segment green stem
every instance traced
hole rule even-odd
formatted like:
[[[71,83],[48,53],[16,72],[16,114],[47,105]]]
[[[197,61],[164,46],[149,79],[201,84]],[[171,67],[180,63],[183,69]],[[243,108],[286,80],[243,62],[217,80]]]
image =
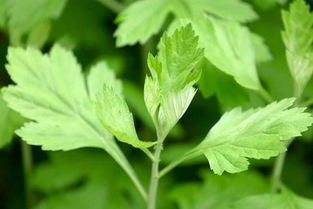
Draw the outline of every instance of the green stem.
[[[287,155],[287,151],[283,153],[282,153],[277,157],[274,165],[274,169],[272,175],[272,186],[271,190],[274,194],[275,193],[279,190],[281,183],[281,177],[283,170],[284,165],[286,156]],[[291,139],[286,145],[287,149],[293,141],[295,139]]]
[[[275,193],[277,192],[279,188],[281,183],[280,180],[282,173],[285,160],[286,156],[286,152],[285,152],[281,154],[276,158],[276,159],[274,168],[272,176],[272,186],[271,190],[274,194]]]
[[[161,178],[171,171],[172,170],[177,166],[184,161],[194,157],[197,156],[197,152],[195,152],[195,149],[192,149],[192,150],[183,155],[180,159],[177,160],[172,162],[159,172],[159,178]]]
[[[31,147],[23,141],[21,141],[21,146],[22,158],[23,166],[24,182],[24,186],[26,205],[27,209],[30,209],[32,206],[32,198],[31,191],[29,183],[29,179],[31,175],[32,165],[32,158]]]
[[[163,146],[163,142],[165,138],[166,137],[160,136],[158,133],[158,138],[157,142],[158,142],[156,145],[154,155],[154,161],[152,162],[151,175],[149,192],[148,197],[148,209],[154,209],[156,208],[157,190],[158,192],[159,177],[158,175],[159,171],[159,167],[160,157]]]
[[[117,13],[117,14],[123,11],[124,7],[121,3],[115,0],[99,0],[100,2],[115,13]]]
[[[154,161],[154,156],[150,151],[149,149],[145,148],[143,149],[142,150],[151,161]]]
[[[259,93],[265,101],[269,103],[273,102],[273,99],[271,95],[262,87],[258,92],[259,92]]]

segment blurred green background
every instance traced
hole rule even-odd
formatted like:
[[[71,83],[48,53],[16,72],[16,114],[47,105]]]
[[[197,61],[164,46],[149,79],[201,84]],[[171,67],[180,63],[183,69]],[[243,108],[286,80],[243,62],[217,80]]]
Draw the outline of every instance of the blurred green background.
[[[137,128],[140,138],[149,139],[154,138],[154,130],[150,119],[144,107],[143,98],[143,85],[146,72],[147,73],[146,58],[148,50],[155,53],[161,33],[151,38],[147,43],[117,48],[113,34],[117,27],[115,20],[117,16],[116,11],[133,3],[133,0],[122,0],[117,7],[110,8],[100,0],[64,0],[64,5],[57,16],[25,30],[29,34],[16,38],[14,30],[4,26],[0,17],[0,73],[0,81],[2,87],[12,83],[5,69],[7,48],[11,45],[25,45],[25,43],[39,47],[46,53],[56,42],[72,50],[83,67],[87,71],[91,65],[100,60],[105,60],[123,82],[124,94],[135,116]],[[67,152],[45,152],[37,147],[31,147],[33,165],[28,186],[31,190],[30,203],[35,209],[78,209],[82,208],[95,209],[141,209],[145,207],[139,195],[128,178],[119,167],[105,152],[95,149],[83,149]],[[227,203],[248,195],[263,193],[269,190],[269,181],[274,160],[262,161],[253,161],[249,171],[234,175],[226,174],[221,177],[213,175],[205,158],[201,158],[183,164],[162,180],[159,195],[159,209],[193,209],[224,208]],[[167,163],[200,141],[218,120],[222,113],[233,107],[240,106],[246,108],[265,104],[261,98],[252,92],[241,87],[229,76],[208,65],[199,82],[199,90],[189,109],[175,128],[166,143],[161,165]],[[258,64],[258,72],[262,82],[274,98],[278,99],[293,96],[292,80],[287,67],[285,56],[285,50],[281,37],[282,24],[281,17],[281,8],[287,8],[289,2],[278,0],[246,0],[259,15],[259,19],[247,24],[252,31],[262,36],[269,49],[270,54],[265,53],[269,60]],[[11,143],[1,144],[0,155],[0,209],[26,209],[25,183],[22,159],[21,140],[14,135]],[[304,197],[313,198],[313,130],[308,130],[301,139],[294,142],[289,149],[282,177],[283,182],[296,193]],[[8,142],[12,136],[12,131],[21,125],[23,120],[5,108],[5,103],[0,100],[0,136]],[[119,144],[135,167],[147,187],[149,177],[150,167],[148,160],[138,151],[123,144]],[[310,81],[303,98],[312,99],[313,81]],[[164,30],[173,17],[169,16],[162,30]],[[312,5],[313,1],[306,1]]]

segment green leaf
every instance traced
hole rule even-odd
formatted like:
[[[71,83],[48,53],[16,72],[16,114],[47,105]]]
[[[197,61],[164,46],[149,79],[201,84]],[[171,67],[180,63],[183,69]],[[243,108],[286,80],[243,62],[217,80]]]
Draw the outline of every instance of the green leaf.
[[[173,35],[169,36],[166,34],[161,38],[159,54],[155,57],[149,54],[148,61],[148,65],[151,73],[151,77],[146,77],[144,93],[145,101],[148,110],[158,131],[166,135],[183,115],[193,98],[196,92],[192,85],[196,83],[200,77],[201,73],[199,64],[203,57],[203,50],[198,48],[198,39],[194,34],[190,24],[175,31]]]
[[[236,209],[248,209],[252,208],[259,209],[265,209],[263,208],[270,209],[311,209],[313,206],[313,200],[301,197],[286,189],[282,189],[284,190],[279,194],[265,194],[247,197],[235,203],[233,208]]]
[[[199,45],[205,49],[204,53],[206,58],[219,69],[228,74],[234,77],[237,82],[244,87],[254,90],[259,90],[261,87],[257,73],[254,49],[251,39],[251,35],[248,29],[235,22],[218,20],[214,18],[207,18],[200,20],[195,20],[193,23],[196,33],[199,37]]]
[[[88,91],[90,96],[93,101],[96,101],[98,93],[103,89],[103,84],[104,84],[109,87],[114,89],[116,93],[121,94],[122,92],[122,82],[116,78],[114,71],[108,67],[107,63],[103,61],[99,62],[91,68],[87,77],[87,79]]]
[[[286,47],[286,54],[289,68],[293,78],[295,82],[296,91],[299,96],[301,95],[306,85],[310,79],[312,75],[313,69],[313,50],[312,46],[313,40],[313,15],[310,11],[310,7],[302,0],[295,0],[291,5],[289,11],[282,11],[282,17],[284,24],[285,29],[282,34],[283,39]]]
[[[117,139],[121,141],[129,144],[137,148],[146,148],[151,146],[155,143],[151,142],[145,142],[139,140],[135,129],[133,117],[129,110],[125,100],[120,93],[116,92],[115,87],[109,87],[105,84],[102,93],[98,97],[96,104],[96,108],[99,119],[104,127],[112,133]]]
[[[0,148],[8,144],[13,139],[14,133],[15,130],[22,126],[22,125],[25,121],[26,120],[19,115],[19,114],[12,110],[8,108],[4,100],[3,102],[2,96],[2,92],[0,95],[0,114],[1,112],[0,119]]]
[[[215,95],[219,101],[220,105],[226,109],[227,109],[246,104],[249,102],[248,94],[246,90],[242,87],[230,76],[224,73],[219,70],[214,66],[205,62],[204,64],[205,66],[202,72],[201,78],[198,83],[199,89],[204,97],[208,98]]]
[[[35,121],[27,123],[20,129],[16,133],[29,144],[34,145],[40,145],[45,150],[70,150],[85,147],[97,147],[102,148],[108,152],[121,166],[129,175],[139,188],[140,186],[134,173],[126,158],[117,145],[112,136],[101,124],[97,117],[92,101],[92,92],[88,96],[85,80],[80,67],[72,53],[58,46],[54,46],[49,54],[43,54],[39,51],[32,48],[24,50],[20,48],[9,48],[7,70],[16,85],[7,87],[4,92],[4,98],[10,108],[20,113],[24,116]],[[100,93],[101,89],[93,89],[92,91],[96,91]]]
[[[243,112],[238,108],[224,114],[222,117],[210,131],[203,141],[195,148],[194,152],[202,153],[206,156],[214,173],[221,175],[225,171],[232,173],[240,172],[248,169],[249,162],[247,158],[262,159],[268,159],[285,151],[286,149],[284,141],[297,136],[301,136],[301,132],[306,131],[307,127],[311,125],[313,121],[310,114],[304,112],[305,108],[289,108],[294,104],[294,99],[285,99],[279,102],[274,102],[263,108],[253,109]]]
[[[45,21],[55,19],[59,17],[62,11],[66,4],[67,0],[25,0],[21,1],[11,0],[0,0],[0,10],[3,10],[5,12],[0,12],[1,16],[0,25],[5,26],[8,30],[10,35],[11,43],[16,45],[21,44],[22,36],[28,33],[35,27]]]
[[[272,60],[272,56],[270,51],[266,44],[264,43],[264,39],[260,35],[253,33],[251,33],[251,39],[253,46],[254,44],[255,58],[256,62],[259,63],[268,62]]]
[[[118,47],[119,46],[132,45],[139,41],[142,44],[146,42],[151,36],[159,32],[167,16],[171,10],[171,1],[165,0],[142,0],[134,3],[130,6],[118,16],[117,21],[120,22],[119,26],[114,35],[117,39],[116,43]]]
[[[268,184],[264,178],[258,174],[254,172],[247,172],[234,175],[217,176],[207,171],[202,173],[202,177],[203,181],[199,182],[194,182],[186,183],[176,186],[170,194],[171,199],[177,203],[180,209],[231,209],[230,205],[234,202],[239,200],[247,196],[261,194],[268,191]],[[242,186],[244,185],[250,185],[248,186]]]
[[[191,10],[194,16],[198,15],[196,14],[204,13],[221,18],[227,20],[242,22],[249,22],[257,19],[258,17],[257,13],[253,10],[252,6],[247,3],[240,0],[218,0],[220,1],[212,0],[178,0],[182,6],[185,6],[184,10]],[[183,9],[179,10],[178,11],[176,6],[173,12],[179,16],[180,16]]]
[[[229,20],[233,20],[241,22],[245,22],[257,19],[257,14],[253,11],[252,7],[248,4],[239,0],[221,0],[217,1],[213,0],[170,0],[172,1],[164,0],[141,0],[130,5],[126,10],[121,13],[117,19],[119,23],[118,29],[116,30],[115,35],[117,38],[117,46],[133,45],[138,42],[143,44],[153,35],[158,33],[165,21],[167,16],[172,13],[177,18],[185,17],[186,15],[191,16],[199,14],[209,14],[213,16],[217,16]]]
[[[143,88],[136,84],[132,82],[128,81],[123,81],[123,94],[131,110],[134,114],[134,116],[138,117],[144,124],[146,126],[150,129],[153,130],[155,129],[153,122],[145,105],[143,90]],[[182,137],[185,134],[183,128],[180,124],[175,125],[169,134],[169,136],[172,138],[178,139]]]

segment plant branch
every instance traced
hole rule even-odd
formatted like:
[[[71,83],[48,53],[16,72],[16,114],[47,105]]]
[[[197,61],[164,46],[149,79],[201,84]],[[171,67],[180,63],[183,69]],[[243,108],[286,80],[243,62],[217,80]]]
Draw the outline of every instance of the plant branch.
[[[156,207],[157,192],[158,188],[159,178],[158,174],[159,172],[159,165],[161,152],[163,148],[163,142],[165,138],[163,135],[158,133],[158,138],[157,143],[155,147],[154,158],[154,160],[152,164],[151,173],[150,185],[148,199],[148,209],[155,209]]]
[[[260,90],[258,90],[258,92],[266,102],[270,103],[273,102],[273,99],[271,95],[270,95],[262,86]]]
[[[195,150],[192,150],[190,151],[185,154],[180,158],[179,159],[172,162],[160,171],[158,177],[161,178],[171,171],[172,170],[177,166],[184,161],[189,159],[193,157],[194,157],[195,152],[193,151]]]
[[[274,194],[275,193],[278,191],[281,184],[281,177],[283,170],[284,165],[286,156],[287,155],[287,151],[279,155],[276,159],[272,176],[272,186],[271,190]],[[289,147],[293,140],[292,138],[287,144],[287,148]]]
[[[156,160],[154,159],[154,155],[151,153],[149,149],[145,148],[143,149],[142,150],[151,161],[152,161]]]
[[[111,10],[115,13],[117,14],[123,11],[124,10],[124,6],[119,2],[115,0],[99,0],[102,4]]]

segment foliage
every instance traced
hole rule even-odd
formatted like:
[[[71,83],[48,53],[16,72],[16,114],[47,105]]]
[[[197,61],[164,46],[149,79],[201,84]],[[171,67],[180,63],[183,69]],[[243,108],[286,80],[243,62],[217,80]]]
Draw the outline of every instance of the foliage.
[[[95,1],[83,0],[0,0],[0,64],[1,68],[0,123],[0,188],[0,208],[54,209],[71,208],[158,209],[184,209],[313,208],[312,162],[307,157],[312,155],[312,110],[313,98],[312,31],[313,19],[311,5],[304,0],[250,0],[99,0]],[[23,140],[20,149],[18,139]]]

